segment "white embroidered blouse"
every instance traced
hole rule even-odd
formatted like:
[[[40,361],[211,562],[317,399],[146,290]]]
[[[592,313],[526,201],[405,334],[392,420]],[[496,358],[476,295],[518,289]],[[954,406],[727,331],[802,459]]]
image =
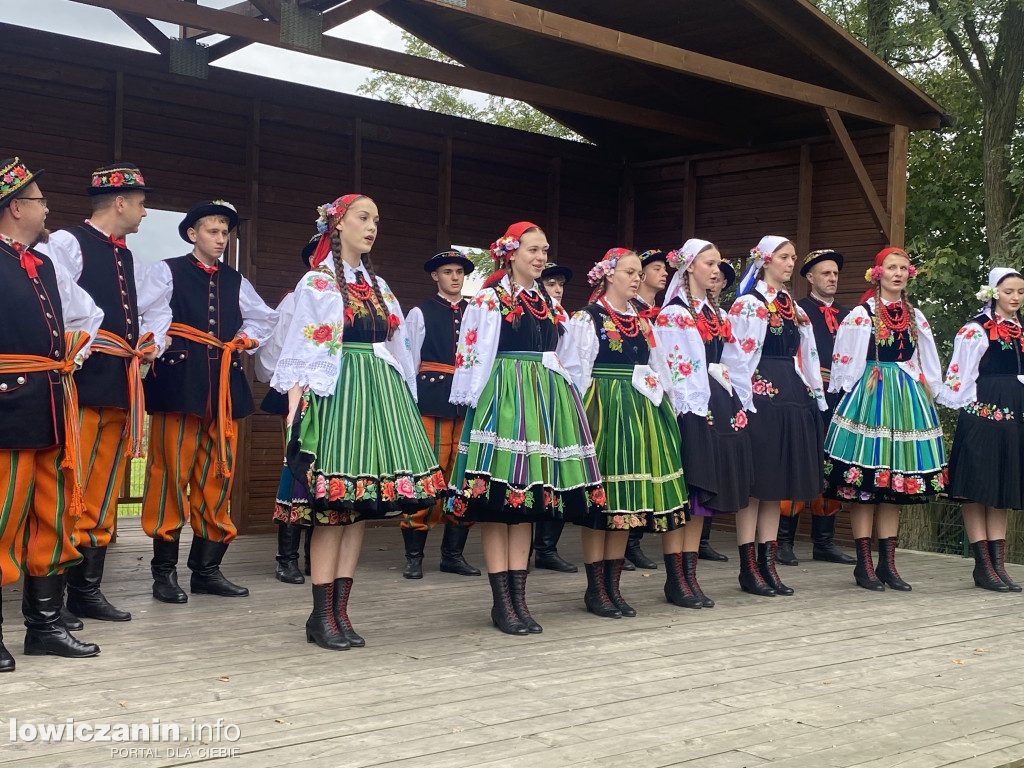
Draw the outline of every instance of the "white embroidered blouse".
[[[944,406],[954,409],[959,409],[977,400],[977,384],[980,362],[990,347],[990,339],[988,334],[978,323],[971,321],[961,327],[955,338],[953,352],[942,387],[936,390],[936,400]],[[991,321],[996,316],[997,324],[1008,323],[1020,326],[1015,319],[998,318],[992,310],[985,313]]]

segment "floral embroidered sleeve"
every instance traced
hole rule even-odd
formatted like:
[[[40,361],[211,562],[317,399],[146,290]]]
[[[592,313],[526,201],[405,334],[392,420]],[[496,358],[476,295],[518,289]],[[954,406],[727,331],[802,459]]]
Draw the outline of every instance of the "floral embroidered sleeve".
[[[452,404],[475,407],[490,375],[496,358],[500,335],[502,318],[500,302],[493,288],[482,289],[470,302],[464,314],[456,355],[452,390],[450,400]]]
[[[799,327],[801,337],[798,358],[798,371],[803,379],[814,395],[821,411],[827,410],[828,406],[824,396],[824,387],[821,375],[819,358],[812,326],[804,310],[795,304],[796,311],[803,322]]]
[[[308,273],[301,278],[294,292],[294,311],[286,327],[281,329],[281,351],[270,385],[282,393],[286,393],[295,385],[307,387],[319,395],[328,396],[334,393],[339,371],[344,325],[344,312],[340,295],[333,274],[317,271]]]
[[[580,385],[584,374],[584,365],[576,339],[568,329],[569,322],[568,315],[558,302],[552,301],[556,326],[559,326],[559,336],[556,346],[555,353],[563,367],[569,375],[570,379],[580,392],[586,392]]]
[[[574,378],[581,393],[585,393],[591,385],[593,366],[599,351],[599,343],[592,316],[587,312],[580,310],[573,315],[567,326],[568,333],[564,335],[571,336],[579,361],[579,376]]]
[[[418,364],[414,366],[413,361],[412,346],[403,312],[397,299],[386,282],[378,275],[377,282],[389,312],[388,323],[397,326],[392,338],[383,345],[398,361],[401,367],[401,372],[415,400],[418,396],[415,381],[415,375]]]
[[[654,321],[654,334],[656,345],[651,351],[651,365],[658,374],[677,414],[689,412],[706,417],[710,396],[710,384],[706,366],[705,347],[693,317],[682,307],[677,304],[672,304],[663,308]]]
[[[917,351],[923,376],[931,392],[935,395],[943,389],[943,383],[941,362],[931,327],[922,312],[915,307],[915,317],[918,328],[918,346]]]
[[[989,341],[984,330],[976,322],[969,322],[960,329],[955,337],[953,352],[943,385],[935,391],[937,401],[948,408],[959,409],[976,400],[977,396],[976,385],[980,361],[989,348]]]
[[[835,393],[852,390],[862,377],[867,365],[867,352],[873,331],[871,319],[863,306],[858,306],[851,311],[840,325],[836,337],[831,366],[829,391]]]
[[[722,361],[729,371],[731,382],[747,411],[756,412],[752,399],[752,378],[759,362],[768,325],[768,311],[763,302],[750,294],[737,298],[729,312],[729,318],[736,344],[726,344],[723,352]]]

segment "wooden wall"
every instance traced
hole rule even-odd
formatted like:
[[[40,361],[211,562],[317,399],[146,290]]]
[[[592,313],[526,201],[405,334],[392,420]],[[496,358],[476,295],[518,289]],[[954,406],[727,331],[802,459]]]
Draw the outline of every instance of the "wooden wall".
[[[8,54],[0,63],[0,96],[20,110],[0,128],[0,156],[21,155],[31,168],[46,167],[43,188],[50,201],[52,229],[71,224],[89,213],[84,187],[93,168],[121,159],[137,163],[156,190],[148,196],[151,207],[183,211],[197,200],[222,197],[235,203],[241,216],[239,265],[266,301],[274,305],[301,275],[300,250],[314,232],[315,206],[355,190],[374,197],[383,216],[374,262],[407,310],[434,292],[420,265],[434,253],[453,244],[486,247],[511,222],[527,218],[546,228],[554,258],[577,272],[564,302],[569,308],[581,307],[589,293],[584,274],[606,249],[618,245],[673,248],[693,233],[719,244],[725,255],[739,259],[766,232],[795,236],[802,248],[836,247],[850,257],[843,294],[852,299],[862,291],[862,266],[884,244],[855,185],[854,176],[828,136],[814,142],[721,155],[681,158],[626,167],[616,152],[212,68],[208,81],[168,75],[156,56],[0,25],[0,44]],[[241,531],[267,531],[283,453],[278,419],[258,414],[244,423],[232,513]],[[890,159],[888,133],[854,137],[879,194],[885,200]],[[267,390],[257,383],[257,398]]]

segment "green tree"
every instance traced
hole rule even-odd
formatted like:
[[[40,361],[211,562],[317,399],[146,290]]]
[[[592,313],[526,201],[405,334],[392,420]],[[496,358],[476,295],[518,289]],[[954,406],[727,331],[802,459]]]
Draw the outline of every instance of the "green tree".
[[[374,70],[372,76],[357,89],[360,94],[386,101],[454,116],[461,117],[566,139],[580,140],[579,136],[563,125],[525,103],[501,97],[480,95],[477,103],[460,88],[378,70]],[[454,65],[458,63],[414,36],[403,31],[404,53]]]

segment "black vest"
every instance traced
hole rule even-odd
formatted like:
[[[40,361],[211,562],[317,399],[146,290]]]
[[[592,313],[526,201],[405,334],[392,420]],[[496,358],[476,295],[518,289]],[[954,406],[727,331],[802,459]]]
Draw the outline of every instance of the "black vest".
[[[436,363],[454,367],[455,355],[463,314],[468,304],[463,298],[454,309],[446,299],[436,295],[418,307],[424,318],[424,337],[420,352],[421,363]],[[465,409],[449,403],[453,375],[435,371],[423,371],[416,374],[418,405],[420,412],[424,415],[442,418],[454,419],[464,415]]]
[[[599,349],[594,365],[645,365],[649,364],[650,347],[642,331],[643,326],[639,325],[641,319],[637,317],[633,318],[637,324],[637,335],[632,337],[623,336],[615,326],[610,314],[601,304],[593,303],[582,309],[592,317],[594,329],[599,341]],[[619,337],[617,345],[618,349],[612,350],[612,339],[615,335]],[[619,315],[620,322],[629,322],[627,316]]]
[[[144,380],[147,412],[155,413],[187,413],[202,417],[217,416],[221,349],[174,336],[161,358],[154,362],[151,372]],[[232,340],[242,325],[239,297],[242,278],[236,270],[222,262],[212,275],[200,268],[194,256],[187,255],[166,260],[172,276],[173,288],[171,300],[172,322],[181,323],[211,334],[224,343]],[[242,369],[240,353],[235,352],[231,363],[230,384],[233,419],[240,419],[253,413],[254,404],[250,387]]]
[[[20,256],[6,243],[0,242],[0,283],[3,299],[0,303],[0,354],[35,355],[62,362],[65,355],[63,312],[54,267],[49,257],[33,252],[44,262],[37,267],[38,278],[32,280],[20,264]],[[62,387],[59,374],[55,372],[13,373],[0,373],[0,449],[13,450],[47,448],[64,441],[64,413]]]
[[[133,258],[130,250],[114,246],[107,237],[93,227],[83,224],[68,229],[81,246],[83,268],[78,283],[89,294],[105,314],[100,328],[120,337],[133,347],[137,345],[140,331]],[[127,359],[96,352],[75,375],[80,406],[129,408],[128,379],[129,363]]]
[[[824,381],[828,382],[827,373],[830,369],[834,347],[835,335],[828,330],[825,317],[821,309],[824,305],[813,296],[809,295],[796,303],[807,313],[811,323]],[[837,303],[833,302],[832,307],[837,309],[836,322],[841,323],[851,311]]]

